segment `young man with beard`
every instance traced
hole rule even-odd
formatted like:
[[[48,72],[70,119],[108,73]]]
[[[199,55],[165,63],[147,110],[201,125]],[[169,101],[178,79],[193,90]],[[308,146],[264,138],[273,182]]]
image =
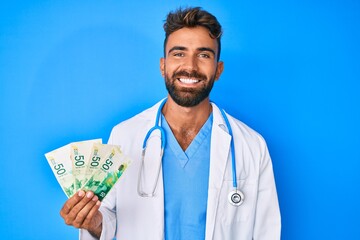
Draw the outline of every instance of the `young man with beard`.
[[[81,239],[155,239],[242,239],[246,240],[257,239],[280,239],[281,221],[271,160],[265,142],[261,136],[238,120],[225,113],[209,100],[209,95],[215,81],[219,79],[224,68],[223,62],[219,61],[221,45],[221,26],[213,15],[199,8],[185,8],[168,14],[164,27],[166,35],[164,43],[164,56],[160,61],[160,69],[168,91],[168,97],[149,109],[114,127],[109,140],[109,144],[120,145],[124,153],[129,156],[133,162],[121,179],[101,204],[93,193],[80,191],[66,202],[60,212],[66,223],[81,229],[80,234]],[[141,160],[144,139],[148,139],[145,159]],[[155,126],[161,126],[163,140],[161,141],[160,130],[148,131]],[[161,156],[161,143],[164,143],[164,152]]]

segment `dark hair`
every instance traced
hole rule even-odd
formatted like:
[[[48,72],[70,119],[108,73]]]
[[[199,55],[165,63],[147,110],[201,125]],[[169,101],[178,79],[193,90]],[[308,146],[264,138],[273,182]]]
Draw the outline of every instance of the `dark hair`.
[[[217,40],[218,46],[217,61],[220,57],[221,46],[221,42],[222,28],[215,16],[199,7],[190,7],[184,9],[180,8],[175,11],[168,14],[165,22],[163,26],[165,32],[164,49],[164,56],[166,57],[165,49],[169,35],[178,30],[185,27],[191,28],[195,27],[200,26],[204,27],[209,30],[210,37]]]

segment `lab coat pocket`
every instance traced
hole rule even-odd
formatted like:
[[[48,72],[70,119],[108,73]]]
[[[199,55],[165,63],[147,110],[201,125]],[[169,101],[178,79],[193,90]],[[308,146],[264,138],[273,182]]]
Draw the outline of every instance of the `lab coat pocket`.
[[[244,195],[244,202],[239,206],[235,206],[231,204],[228,198],[230,192],[234,190],[232,181],[224,180],[220,195],[219,204],[219,213],[222,224],[229,225],[237,222],[241,222],[248,221],[250,218],[251,214],[254,214],[254,212],[256,201],[256,191],[255,186],[257,186],[248,179],[246,180],[237,180],[238,188]]]

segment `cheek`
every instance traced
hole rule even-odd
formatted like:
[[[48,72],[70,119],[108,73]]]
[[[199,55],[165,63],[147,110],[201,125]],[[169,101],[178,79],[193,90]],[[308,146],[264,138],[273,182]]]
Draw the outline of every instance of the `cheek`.
[[[205,70],[204,68],[204,74],[205,72],[207,76],[210,77],[216,77],[218,76],[217,65],[211,64],[213,65],[208,66]]]
[[[173,64],[168,64],[164,66],[164,71],[165,75],[171,75],[169,76],[173,75],[173,73],[178,71],[182,68],[180,66]]]

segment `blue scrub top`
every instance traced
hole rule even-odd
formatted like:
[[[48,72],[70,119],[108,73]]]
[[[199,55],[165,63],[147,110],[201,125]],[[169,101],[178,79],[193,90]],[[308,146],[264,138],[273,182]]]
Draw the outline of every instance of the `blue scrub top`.
[[[207,205],[208,185],[210,162],[210,153],[211,131],[213,118],[212,113],[209,118],[184,153],[177,141],[163,115],[161,121],[162,127],[164,128],[167,141],[164,151],[163,162],[164,195],[165,221],[165,240],[179,240],[184,239],[201,240],[205,239],[206,213]]]

